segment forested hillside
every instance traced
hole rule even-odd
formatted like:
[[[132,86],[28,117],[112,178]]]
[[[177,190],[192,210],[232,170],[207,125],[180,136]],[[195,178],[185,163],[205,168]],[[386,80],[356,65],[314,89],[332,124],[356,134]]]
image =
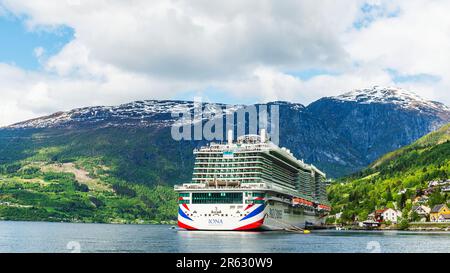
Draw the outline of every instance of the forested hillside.
[[[368,214],[374,210],[388,207],[400,209],[407,213],[411,208],[415,198],[422,196],[428,188],[428,181],[441,181],[449,179],[450,173],[450,124],[449,124],[410,145],[393,152],[389,153],[373,163],[370,167],[352,176],[337,180],[328,190],[334,213],[343,212],[342,221],[351,221],[357,218],[361,220],[366,219]],[[447,202],[450,198],[449,194],[436,189],[428,194],[429,200],[427,205],[432,206]]]

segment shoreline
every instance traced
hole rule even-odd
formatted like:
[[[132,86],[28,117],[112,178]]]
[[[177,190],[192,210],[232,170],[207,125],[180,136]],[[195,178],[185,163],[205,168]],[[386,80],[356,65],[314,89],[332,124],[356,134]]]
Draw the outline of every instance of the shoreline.
[[[429,227],[425,228],[421,227],[416,227],[405,229],[399,229],[394,227],[390,228],[362,228],[358,226],[344,226],[342,230],[337,230],[336,227],[309,227],[308,229],[312,231],[317,231],[321,232],[325,231],[336,232],[372,232],[376,233],[381,232],[386,232],[390,231],[394,232],[427,233],[450,233],[450,223],[444,224],[446,226],[441,228],[435,227]],[[176,221],[159,221],[151,222],[153,221],[145,222],[94,222],[72,221],[66,221],[24,220],[12,220],[0,219],[0,224],[1,222],[22,223],[47,223],[76,224],[117,225],[166,225],[171,226],[176,225]],[[430,223],[425,225],[442,225],[442,223]]]
[[[57,223],[78,224],[99,224],[120,225],[176,225],[177,223],[175,220],[171,221],[157,221],[135,222],[99,222],[77,221],[62,221],[40,220],[24,220],[22,219],[20,220],[0,219],[0,222],[19,222],[28,223],[26,222],[33,223]]]
[[[435,231],[446,232],[450,232],[450,223],[411,223],[408,228],[401,229],[397,227],[393,226],[389,227],[367,228],[356,226],[344,226],[340,227],[342,231],[343,230],[364,231],[410,231],[431,232]],[[328,227],[326,228],[318,228],[321,229],[338,230],[337,227]]]

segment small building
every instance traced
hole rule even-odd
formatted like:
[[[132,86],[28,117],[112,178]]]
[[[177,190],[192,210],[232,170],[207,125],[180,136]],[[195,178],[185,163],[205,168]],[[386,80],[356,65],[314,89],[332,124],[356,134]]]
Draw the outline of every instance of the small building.
[[[450,214],[441,214],[438,219],[438,222],[450,222]]]
[[[375,212],[371,212],[373,213],[368,214],[367,220],[370,221],[376,221],[375,214]]]
[[[441,205],[437,205],[431,210],[430,215],[430,221],[433,222],[438,222],[441,215],[449,215],[450,213],[450,211],[446,204],[439,204]]]
[[[379,222],[372,220],[368,220],[361,222],[361,225],[359,226],[371,228],[375,227],[379,227],[381,224]]]
[[[447,186],[443,186],[441,189],[441,192],[450,192],[450,185],[445,185]]]
[[[438,186],[440,181],[430,181],[429,183],[428,181],[428,186],[429,188]]]
[[[421,223],[422,222],[426,222],[428,218],[431,211],[431,208],[428,207],[423,205],[418,205],[420,206],[413,206],[411,212],[411,214],[415,212],[418,216],[419,215]]]
[[[401,211],[389,208],[384,208],[386,209],[382,209],[376,210],[372,213],[368,215],[368,217],[367,221],[375,221],[379,223],[389,221],[393,223],[397,223],[398,222],[398,218],[402,216],[402,212]]]
[[[402,212],[398,210],[393,210],[395,209],[388,208],[383,211],[381,215],[384,222],[389,221],[393,223],[397,223],[398,222],[398,218],[402,217]]]
[[[374,214],[373,212],[374,216],[374,220],[378,222],[382,222],[383,221],[383,217],[382,215],[385,210],[386,209],[381,209],[379,210],[375,210]]]

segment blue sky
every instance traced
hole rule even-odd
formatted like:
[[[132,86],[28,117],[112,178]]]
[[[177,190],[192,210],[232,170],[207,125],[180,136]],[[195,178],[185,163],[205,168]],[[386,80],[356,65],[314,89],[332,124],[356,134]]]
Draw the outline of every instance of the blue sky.
[[[306,81],[318,76],[323,75],[335,76],[339,74],[338,72],[325,69],[315,68],[310,68],[312,69],[307,69],[296,71],[292,71],[284,72],[287,74],[295,77],[304,81]]]
[[[441,77],[428,74],[424,73],[403,75],[398,72],[398,71],[391,69],[386,69],[386,70],[390,75],[395,83],[399,83],[397,84],[411,82],[428,83],[432,83],[437,82],[441,80]]]
[[[354,28],[359,29],[366,28],[372,23],[381,18],[391,18],[398,17],[401,12],[399,8],[390,8],[386,6],[366,3],[365,3],[360,7],[361,15],[358,19],[354,21],[353,26]]]
[[[60,27],[52,29],[43,29],[45,28],[29,30],[25,24],[25,18],[19,18],[9,15],[11,16],[0,16],[0,35],[1,39],[0,48],[0,62],[14,65],[27,70],[39,70],[41,65],[34,52],[36,48],[41,47],[45,50],[44,56],[52,56],[61,50],[63,46],[73,39],[74,32],[71,28],[65,27]]]

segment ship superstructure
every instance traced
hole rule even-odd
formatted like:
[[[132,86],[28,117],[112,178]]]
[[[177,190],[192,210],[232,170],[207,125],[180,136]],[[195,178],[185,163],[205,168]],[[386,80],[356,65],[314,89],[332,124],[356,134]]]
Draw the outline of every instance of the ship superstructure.
[[[234,143],[232,139],[232,132],[228,132],[228,143],[212,143],[195,150],[195,164],[191,183],[175,186],[175,190],[179,193],[179,209],[178,220],[179,226],[186,229],[211,230],[285,229],[292,226],[303,227],[308,224],[315,225],[322,223],[325,216],[330,208],[327,201],[326,190],[326,175],[313,165],[309,165],[300,160],[296,159],[288,149],[279,147],[268,140],[264,130],[261,130],[261,135],[245,135],[238,138]]]

